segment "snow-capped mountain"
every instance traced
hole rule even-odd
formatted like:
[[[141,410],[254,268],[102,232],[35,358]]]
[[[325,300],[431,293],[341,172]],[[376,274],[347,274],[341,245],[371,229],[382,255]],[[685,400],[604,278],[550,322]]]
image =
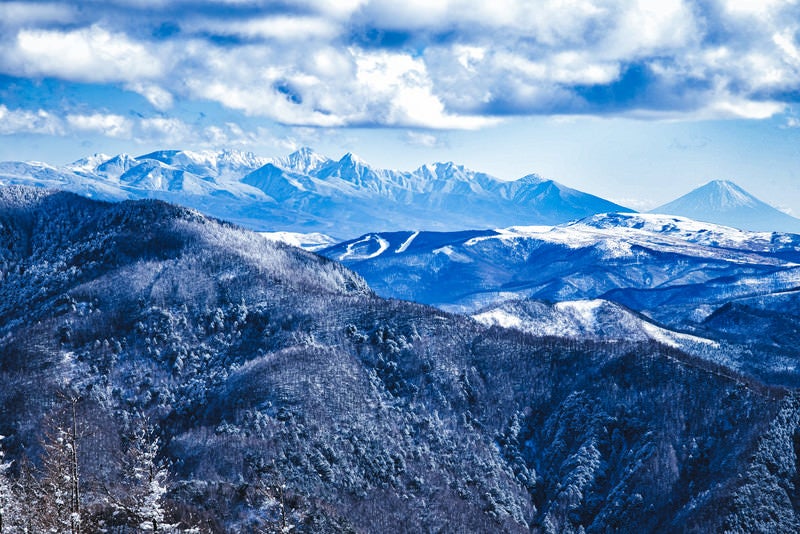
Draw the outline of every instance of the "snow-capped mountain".
[[[747,192],[731,181],[714,180],[673,201],[656,208],[650,212],[684,216],[694,219],[754,231],[778,231],[800,233],[800,219],[792,217],[769,205]]]
[[[238,151],[204,152],[161,150],[135,157],[125,154],[111,156],[96,154],[60,168],[38,163],[0,163],[1,182],[60,188],[109,200],[154,197],[200,209],[206,213],[264,231],[320,232],[344,238],[370,231],[383,231],[411,227],[438,230],[499,227],[515,224],[556,224],[602,212],[625,210],[622,206],[532,175],[513,182],[506,182],[450,162],[424,165],[411,172],[375,168],[350,152],[336,161],[307,148],[303,148],[285,157],[269,159]]]
[[[652,290],[652,295],[666,295],[670,288],[698,285],[697,293],[702,286],[722,277],[753,277],[772,275],[777,272],[795,273],[800,257],[800,235],[748,232],[684,218],[650,214],[617,213],[593,216],[567,225],[518,227],[495,230],[447,233],[423,232],[371,233],[324,250],[323,254],[342,262],[362,274],[379,294],[468,311],[512,297],[529,297],[557,301],[598,298],[610,291]],[[737,287],[743,292],[754,282],[748,279]],[[792,273],[787,280],[775,284],[791,284],[798,276]],[[642,304],[634,309],[647,309]]]
[[[518,227],[494,230],[455,232],[406,232],[370,233],[319,252],[359,272],[379,295],[426,303],[451,311],[474,314],[485,323],[517,328],[537,335],[562,335],[592,339],[615,337],[657,340],[749,373],[788,384],[800,384],[796,371],[800,366],[793,355],[800,338],[796,325],[800,320],[800,235],[745,231],[679,217],[653,214],[616,213],[597,215],[567,225]],[[704,339],[724,344],[726,349],[708,356]],[[554,307],[533,304],[526,298],[555,303]],[[756,346],[760,356],[752,358]]]
[[[800,425],[800,401],[795,390],[749,376],[642,336],[628,340],[541,337],[480,322],[413,303],[378,298],[360,277],[342,265],[159,200],[100,203],[68,193],[12,186],[0,188],[0,420],[4,531],[65,532],[79,517],[82,532],[138,531],[144,523],[129,501],[160,510],[149,530],[168,523],[185,532],[288,532],[329,534],[345,532],[797,532],[800,516],[793,500],[800,462],[795,436]],[[602,301],[556,305],[552,318],[607,333],[618,326],[601,323],[619,317],[621,329],[637,327],[630,314]],[[431,242],[430,233],[386,236],[384,255],[400,255]],[[132,463],[136,450],[131,443],[142,423],[153,427],[146,440],[149,461]],[[75,495],[74,513],[53,496]],[[135,476],[157,463],[159,479]],[[472,233],[478,244],[499,238]]]

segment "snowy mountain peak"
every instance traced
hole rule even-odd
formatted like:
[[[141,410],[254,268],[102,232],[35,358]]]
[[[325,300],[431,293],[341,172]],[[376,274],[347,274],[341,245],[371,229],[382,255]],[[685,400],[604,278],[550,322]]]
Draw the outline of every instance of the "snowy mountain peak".
[[[742,206],[757,206],[760,201],[756,198],[745,191],[733,182],[726,180],[714,180],[695,191],[706,195],[706,199],[713,205],[723,208],[728,208]]]
[[[465,182],[474,182],[477,176],[487,177],[491,182],[499,182],[498,180],[476,172],[462,165],[457,164],[451,161],[446,162],[438,162],[424,165],[412,173],[426,181],[435,181],[450,182],[454,181]]]
[[[94,173],[102,177],[107,178],[117,179],[123,174],[140,163],[137,159],[127,154],[123,153],[106,160],[95,167]]]
[[[800,232],[800,220],[786,214],[755,197],[731,181],[723,180],[714,180],[673,201],[654,209],[650,213],[660,213],[683,216],[693,219],[754,231],[773,231]]]
[[[529,174],[515,181],[515,182],[519,184],[532,185],[540,184],[545,182],[549,182],[556,183],[551,180],[546,179],[537,174],[533,173],[534,174]]]
[[[365,167],[370,168],[369,164],[364,160],[351,152],[347,152],[339,161],[340,164],[352,167]]]
[[[275,166],[296,172],[307,173],[314,171],[320,168],[331,161],[329,158],[318,153],[308,147],[303,147],[283,158],[279,158],[274,161]]]
[[[96,153],[92,155],[73,162],[65,166],[66,169],[76,173],[84,174],[93,172],[98,166],[112,158],[113,157],[102,153]]]
[[[700,209],[728,210],[743,207],[758,207],[764,203],[731,181],[725,180],[715,180],[707,183],[663,207],[674,205],[686,208],[690,206]]]

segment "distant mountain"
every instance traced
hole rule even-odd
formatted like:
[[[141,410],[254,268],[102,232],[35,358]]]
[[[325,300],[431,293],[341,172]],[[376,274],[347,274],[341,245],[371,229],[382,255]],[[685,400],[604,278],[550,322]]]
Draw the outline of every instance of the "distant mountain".
[[[40,163],[0,162],[0,183],[55,187],[104,200],[158,198],[196,208],[208,214],[263,231],[320,232],[344,239],[370,231],[386,231],[402,228],[437,230],[502,227],[517,224],[558,224],[597,213],[625,210],[622,206],[533,175],[509,183],[450,162],[425,165],[411,172],[375,168],[350,152],[336,161],[303,148],[285,157],[269,159],[238,151],[206,152],[164,150],[133,157],[126,154],[111,156],[96,154],[60,168]]]
[[[731,181],[714,180],[673,201],[654,209],[651,213],[671,214],[752,231],[774,231],[800,233],[800,219],[792,217],[758,199]]]
[[[800,236],[791,234],[753,233],[678,217],[649,214],[616,213],[593,216],[576,222],[558,226],[511,227],[497,230],[453,232],[399,232],[373,233],[321,250],[322,254],[341,262],[360,273],[380,295],[402,298],[462,311],[473,311],[486,305],[519,296],[556,301],[599,298],[607,292],[634,288],[666,294],[668,288],[707,284],[719,278],[793,271],[800,260]]]
[[[533,336],[421,305],[378,298],[357,275],[335,262],[161,201],[96,202],[71,194],[11,186],[0,188],[0,428],[5,459],[0,475],[23,505],[6,514],[9,493],[4,494],[3,527],[11,531],[67,531],[76,518],[57,496],[75,495],[82,532],[142,530],[141,510],[127,505],[132,492],[144,492],[141,501],[183,532],[641,532],[797,532],[800,520],[794,501],[799,462],[796,436],[800,418],[798,395],[649,339],[615,341]],[[153,483],[131,459],[137,431],[148,421],[154,435],[146,442],[149,457],[169,473]],[[387,237],[386,255],[399,255],[425,245],[430,235]],[[63,519],[67,527],[40,529],[35,521]]]
[[[800,235],[749,232],[675,216],[618,213],[593,216],[577,222],[553,227],[511,227],[506,229],[449,233],[415,232],[372,233],[319,251],[360,273],[380,296],[411,300],[470,314],[490,312],[481,316],[502,326],[533,325],[521,329],[541,335],[558,333],[547,326],[563,321],[565,302],[603,299],[645,315],[651,324],[670,330],[669,340],[685,333],[737,346],[726,353],[725,361],[736,368],[786,383],[800,384],[800,378],[794,373],[793,352],[800,336],[792,334],[797,329],[785,327],[780,335],[765,334],[761,327],[767,324],[787,324],[780,318],[781,300],[777,296],[795,292],[800,285]],[[652,328],[608,307],[600,307],[603,313],[592,313],[588,324],[595,327],[611,317],[618,317],[617,331],[623,338],[638,339],[624,324],[646,331]],[[532,299],[556,303],[555,311],[536,308],[536,315],[527,318],[517,307],[509,312],[505,302]],[[592,328],[572,324],[562,332],[570,337]],[[757,345],[759,358],[748,357]],[[704,348],[694,344],[692,350]]]

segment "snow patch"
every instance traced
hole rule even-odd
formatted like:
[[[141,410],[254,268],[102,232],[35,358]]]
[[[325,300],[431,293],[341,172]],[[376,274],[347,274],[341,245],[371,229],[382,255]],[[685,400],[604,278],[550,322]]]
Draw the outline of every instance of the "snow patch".
[[[446,246],[435,249],[431,252],[434,254],[444,254],[453,261],[459,263],[470,263],[474,261],[471,258],[464,254],[456,251],[451,245],[446,245]]]
[[[329,246],[336,244],[336,240],[325,234],[316,232],[312,233],[303,233],[283,231],[275,232],[258,232],[261,236],[271,241],[277,241],[310,251],[320,250]]]
[[[414,240],[419,234],[419,231],[414,231],[395,251],[395,253],[401,253],[405,252]]]
[[[365,260],[372,259],[381,255],[389,248],[390,244],[386,239],[374,234],[370,234],[359,240],[347,245],[346,251],[339,257],[339,261],[344,261],[345,259],[356,260]],[[378,244],[378,250],[370,254],[362,254],[357,251],[357,246],[364,244],[368,244],[376,240]]]
[[[523,325],[523,322],[521,318],[501,309],[496,309],[475,315],[472,317],[479,322],[488,326],[498,325],[505,328],[511,328],[522,329]]]

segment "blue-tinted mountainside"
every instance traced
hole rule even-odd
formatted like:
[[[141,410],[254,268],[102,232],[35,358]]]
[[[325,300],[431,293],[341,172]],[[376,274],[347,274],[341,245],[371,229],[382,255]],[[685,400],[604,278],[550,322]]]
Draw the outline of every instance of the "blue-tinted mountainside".
[[[730,181],[714,180],[673,201],[654,209],[651,213],[671,214],[752,231],[778,231],[800,233],[800,219],[788,215],[758,199]]]
[[[594,216],[574,223],[552,227],[512,227],[500,230],[448,233],[420,232],[373,233],[320,251],[360,273],[379,295],[435,305],[449,310],[480,314],[488,324],[501,324],[534,333],[586,337],[593,339],[656,339],[780,383],[799,384],[794,348],[800,340],[795,324],[800,324],[800,315],[795,312],[800,276],[800,235],[748,232],[674,216],[618,213]],[[505,301],[532,299],[568,307],[553,310],[531,305],[506,307]],[[608,300],[644,316],[631,316],[599,303],[591,304],[592,299]],[[690,336],[725,344],[722,350],[707,350],[712,346]]]
[[[177,530],[213,532],[291,531],[302,532],[635,532],[796,531],[800,525],[794,500],[798,461],[795,433],[800,421],[800,401],[786,388],[773,387],[649,339],[607,342],[528,335],[413,303],[382,300],[355,274],[339,264],[157,200],[100,203],[70,194],[7,186],[0,189],[0,435],[11,467],[1,471],[21,505],[3,517],[4,527],[36,525],[46,532],[56,519],[76,520],[51,498],[74,479],[57,476],[61,458],[78,466],[76,509],[83,530],[131,532],[141,527],[141,510],[123,506],[139,490],[158,498],[150,501]],[[166,494],[155,493],[126,467],[144,415],[154,431],[155,458],[169,475],[160,479]],[[459,238],[484,240],[488,234],[470,234]],[[398,245],[414,250],[406,235]],[[71,434],[77,437],[77,450],[68,446]],[[391,247],[404,236],[387,237]]]
[[[60,168],[41,163],[0,162],[0,183],[60,188],[98,199],[112,200],[144,198],[159,198],[199,209],[203,212],[259,230],[306,232],[320,232],[347,239],[369,231],[387,231],[399,228],[416,228],[432,230],[456,230],[464,228],[491,228],[516,224],[558,224],[597,213],[623,210],[622,206],[532,175],[508,183],[452,163],[428,164],[410,173],[374,168],[351,153],[333,161],[306,148],[297,151],[284,158],[269,159],[235,151],[201,152],[166,150],[135,157],[120,155],[112,157],[99,154]]]

